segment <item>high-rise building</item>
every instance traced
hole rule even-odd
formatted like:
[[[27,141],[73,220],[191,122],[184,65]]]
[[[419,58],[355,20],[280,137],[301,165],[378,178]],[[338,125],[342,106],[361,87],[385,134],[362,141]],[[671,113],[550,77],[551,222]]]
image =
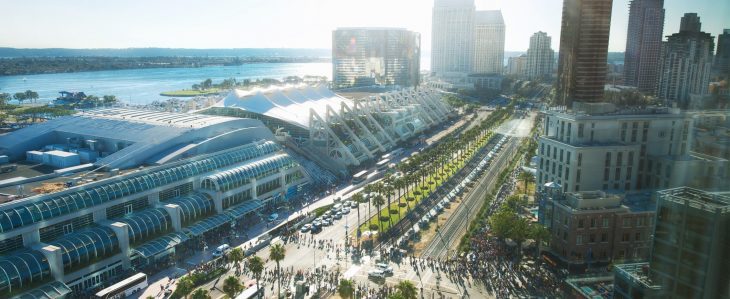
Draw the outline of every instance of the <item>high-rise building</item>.
[[[535,79],[551,75],[553,70],[554,52],[551,47],[551,37],[547,35],[547,33],[541,31],[533,34],[530,39],[530,45],[527,51],[527,56],[526,75],[528,79]]]
[[[726,271],[730,265],[730,197],[690,188],[682,187],[657,192],[657,202],[656,219],[654,223],[653,243],[649,263],[618,265],[615,272],[614,298],[730,298],[730,285]]]
[[[548,183],[558,183],[564,192],[574,192],[602,190],[616,192],[633,192],[639,190],[680,187],[678,186],[717,187],[724,186],[729,178],[728,161],[692,152],[691,147],[693,143],[693,117],[676,109],[660,108],[648,108],[644,110],[630,109],[623,111],[612,110],[602,114],[589,115],[581,112],[569,112],[551,111],[545,114],[543,135],[538,138],[538,163],[536,180],[539,186]]]
[[[718,35],[718,42],[716,54],[715,59],[715,68],[718,74],[725,77],[726,79],[730,79],[730,29],[724,29],[722,34]]]
[[[419,82],[420,60],[420,34],[403,29],[393,28],[340,28],[333,31],[332,48],[333,84],[336,89],[364,86],[391,86],[396,85],[404,87],[416,86]]]
[[[665,12],[663,6],[665,0],[632,0],[630,4],[629,19],[624,65],[624,81],[626,85],[637,87],[639,91],[654,94],[656,89],[657,76],[659,65],[661,50],[664,19]]]
[[[431,61],[432,72],[438,73],[453,72],[460,72],[467,73],[472,71],[472,62],[474,54],[474,19],[475,9],[474,0],[435,0],[432,15],[432,38]]]
[[[527,55],[523,54],[516,57],[512,57],[508,58],[507,74],[520,77],[526,75],[527,59]]]
[[[472,72],[481,74],[490,73],[502,74],[504,66],[505,25],[501,11],[497,10],[490,10],[488,11],[476,11],[474,21],[475,25],[474,32],[475,35],[474,40],[474,56]]]
[[[700,20],[696,13],[686,13],[681,21],[680,32],[667,37],[662,50],[662,59],[657,92],[658,97],[667,101],[667,105],[675,105],[682,108],[687,108],[690,100],[690,95],[703,95],[708,93],[709,83],[713,59],[714,39],[709,33],[702,32]]]
[[[572,102],[584,102],[588,103],[601,102],[603,98],[607,64],[607,55],[612,7],[612,0],[564,0],[560,42],[558,77],[556,96],[556,104],[572,107]]]

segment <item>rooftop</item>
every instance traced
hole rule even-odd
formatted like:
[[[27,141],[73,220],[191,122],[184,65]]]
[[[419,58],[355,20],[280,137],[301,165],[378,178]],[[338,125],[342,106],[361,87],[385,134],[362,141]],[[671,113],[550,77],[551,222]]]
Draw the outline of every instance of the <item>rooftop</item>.
[[[504,22],[502,14],[500,10],[487,10],[483,11],[476,11],[475,14],[475,21],[474,19],[476,25],[504,25]]]
[[[711,212],[730,213],[730,197],[721,193],[712,193],[701,190],[688,187],[681,187],[659,191],[657,193],[659,197],[665,200],[684,205],[694,208],[701,209]]]
[[[640,285],[645,288],[654,289],[658,289],[661,287],[652,281],[648,275],[649,273],[649,263],[636,263],[634,264],[623,264],[615,265],[615,270],[616,274],[625,278],[629,281],[636,284]]]
[[[585,275],[587,276],[571,277],[565,280],[565,281],[574,291],[584,298],[597,299],[607,298],[606,299],[612,298],[613,292],[613,276],[609,275]]]

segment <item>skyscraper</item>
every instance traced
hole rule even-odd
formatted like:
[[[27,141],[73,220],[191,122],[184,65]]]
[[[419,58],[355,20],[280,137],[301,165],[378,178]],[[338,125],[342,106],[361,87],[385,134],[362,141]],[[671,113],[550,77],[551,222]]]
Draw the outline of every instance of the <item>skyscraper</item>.
[[[551,37],[547,35],[547,33],[541,31],[533,34],[530,39],[530,45],[527,51],[527,59],[526,74],[528,79],[535,79],[551,75],[553,68],[554,56],[554,52],[551,47]]]
[[[474,45],[473,41],[474,37],[474,17],[475,11],[474,0],[435,0],[432,16],[432,39],[431,60],[432,72],[438,73],[451,72],[460,72],[467,73],[472,71],[472,62],[474,54]]]
[[[713,59],[714,39],[709,33],[702,32],[700,20],[696,13],[687,13],[682,19],[679,33],[672,34],[663,45],[662,56],[662,62],[659,77],[657,96],[671,104],[675,104],[681,108],[687,108],[690,100],[690,94],[702,95],[707,94]]]
[[[333,32],[332,60],[333,74],[333,84],[336,89],[353,87],[378,85],[385,86],[399,85],[405,87],[418,85],[419,81],[420,61],[420,34],[415,32],[397,28],[339,28]]]
[[[495,73],[500,74],[503,72],[504,62],[505,25],[501,11],[497,10],[492,10],[488,11],[476,11],[474,20],[475,26],[474,48],[473,73]]]
[[[557,104],[572,107],[572,102],[600,102],[603,98],[607,64],[607,55],[612,7],[612,0],[564,0],[560,42],[558,77],[556,96]]]
[[[657,75],[659,67],[664,19],[664,0],[632,0],[630,4],[629,21],[625,54],[624,69],[624,79],[626,85],[637,87],[639,91],[654,94],[656,89]]]
[[[719,74],[727,79],[730,77],[730,29],[724,29],[723,34],[718,35],[718,42],[716,55],[715,60],[715,66],[716,70]]]
[[[657,207],[650,263],[620,265],[616,266],[614,298],[727,298],[730,290],[726,271],[730,265],[730,238],[727,231],[730,226],[730,197],[690,188],[682,187],[657,192]]]

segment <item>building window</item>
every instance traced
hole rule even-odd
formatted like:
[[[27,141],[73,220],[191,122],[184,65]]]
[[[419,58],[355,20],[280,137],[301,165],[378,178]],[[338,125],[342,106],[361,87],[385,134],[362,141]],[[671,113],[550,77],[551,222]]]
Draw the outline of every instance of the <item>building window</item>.
[[[605,166],[610,166],[611,160],[611,152],[607,152],[605,158]]]
[[[581,171],[582,170],[578,169],[576,175],[576,183],[580,183],[581,175]]]
[[[629,234],[627,233],[623,233],[622,238],[622,242],[629,242],[630,240]]]
[[[625,183],[624,189],[625,191],[629,191],[631,189],[630,186],[631,185],[628,181],[627,183]]]
[[[626,228],[631,227],[631,218],[623,218],[623,227]]]
[[[642,227],[644,226],[645,218],[643,217],[638,217],[636,222],[637,222],[636,226],[638,227]]]
[[[575,185],[574,192],[578,192],[580,188],[580,186],[579,185]]]
[[[630,151],[628,154],[628,164],[631,165],[634,163],[634,155],[633,151]]]
[[[623,156],[623,152],[619,152],[617,155],[617,160],[616,164],[617,166],[621,166],[623,163],[622,164]]]
[[[73,223],[70,223],[63,225],[62,230],[63,230],[63,234],[65,235],[73,233],[74,229],[73,228]]]
[[[604,171],[604,176],[603,180],[606,181],[609,179],[609,168],[605,168]]]
[[[583,138],[584,134],[584,124],[580,123],[579,125],[578,123],[578,138]]]
[[[583,241],[582,239],[582,235],[576,235],[576,245],[582,245]]]
[[[564,158],[564,150],[562,149],[560,149],[560,153],[559,157],[560,155],[559,161],[562,162],[564,161],[563,156]]]
[[[594,243],[596,242],[595,238],[595,234],[590,234],[589,237],[589,243]]]
[[[568,165],[570,165],[571,159],[571,152],[567,152],[566,163]]]
[[[621,168],[617,167],[616,169],[615,167],[615,171],[614,180],[620,180],[621,178],[620,173],[621,175]]]
[[[578,153],[578,157],[577,164],[579,167],[582,166],[582,153]]]
[[[627,167],[626,180],[630,180],[632,175],[632,167],[629,167],[628,169]]]
[[[128,215],[133,213],[133,205],[131,204],[125,204],[124,208],[125,210],[125,214],[123,215]]]
[[[606,233],[602,233],[601,236],[601,240],[602,244],[603,242],[607,242],[607,235]]]
[[[637,241],[641,241],[641,234],[642,233],[638,232],[636,233],[635,234],[635,240]]]
[[[566,167],[565,176],[566,182],[569,178],[569,169],[570,168]]]
[[[594,218],[593,217],[590,221],[590,226],[591,228],[595,228],[596,226],[596,219]]]
[[[607,218],[603,218],[602,220],[603,228],[607,228],[609,227],[609,223],[611,221]]]
[[[578,222],[578,228],[583,228],[584,226],[584,221],[583,219],[579,219]]]

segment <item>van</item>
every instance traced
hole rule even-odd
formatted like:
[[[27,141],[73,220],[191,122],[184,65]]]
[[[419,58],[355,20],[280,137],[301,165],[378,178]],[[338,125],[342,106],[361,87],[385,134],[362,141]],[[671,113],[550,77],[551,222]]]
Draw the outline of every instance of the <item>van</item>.
[[[228,244],[224,244],[219,246],[213,251],[213,256],[215,257],[219,257],[231,250],[230,246]]]

